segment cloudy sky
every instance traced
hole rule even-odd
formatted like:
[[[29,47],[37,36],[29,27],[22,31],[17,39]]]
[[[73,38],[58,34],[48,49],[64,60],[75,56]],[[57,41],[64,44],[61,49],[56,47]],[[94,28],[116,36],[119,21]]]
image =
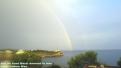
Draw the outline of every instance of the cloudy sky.
[[[121,1],[119,0],[35,0],[8,0],[0,0],[0,48],[7,48],[28,49],[47,49],[51,50],[56,49],[69,50],[74,49],[72,50],[92,49],[120,49],[121,47]]]

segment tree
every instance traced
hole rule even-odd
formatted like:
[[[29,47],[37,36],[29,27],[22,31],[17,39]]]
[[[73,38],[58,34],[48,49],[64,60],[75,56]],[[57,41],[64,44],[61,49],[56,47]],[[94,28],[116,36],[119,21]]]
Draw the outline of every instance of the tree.
[[[48,67],[46,68],[62,68],[58,65],[53,65]]]
[[[84,64],[95,65],[96,63],[96,65],[100,63],[97,61],[97,53],[93,51],[88,51],[84,53],[82,53],[74,57],[72,57],[68,63],[70,68],[78,68],[83,67]]]
[[[120,58],[117,62],[117,64],[120,68],[121,66],[121,56]]]

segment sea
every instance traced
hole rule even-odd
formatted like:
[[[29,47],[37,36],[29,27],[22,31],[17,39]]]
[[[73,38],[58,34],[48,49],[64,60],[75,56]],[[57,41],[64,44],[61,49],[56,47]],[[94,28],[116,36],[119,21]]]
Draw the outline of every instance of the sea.
[[[121,56],[121,50],[92,50],[95,51],[97,53],[97,57],[99,62],[109,65],[113,66],[117,66],[117,62]],[[88,51],[86,50],[76,50],[78,51],[74,50],[76,51],[63,51],[64,55],[65,56],[59,57],[48,58],[42,59],[42,62],[51,63],[53,63],[62,67],[63,68],[68,68],[68,61],[73,57],[79,54]]]

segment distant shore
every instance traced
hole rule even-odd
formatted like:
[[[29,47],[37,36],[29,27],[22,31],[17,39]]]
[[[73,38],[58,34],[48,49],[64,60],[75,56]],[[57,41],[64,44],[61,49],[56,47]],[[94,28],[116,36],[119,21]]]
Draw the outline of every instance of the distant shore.
[[[31,52],[43,58],[54,57],[60,57],[64,55],[62,51],[60,50],[55,50],[51,51],[45,50],[26,50],[18,49],[20,50],[8,49],[2,49],[4,50],[0,50],[0,58],[2,58],[7,59],[4,57],[10,57],[11,56],[12,57],[11,55],[20,54],[21,54],[25,52]],[[9,56],[8,56],[8,55],[9,55]]]

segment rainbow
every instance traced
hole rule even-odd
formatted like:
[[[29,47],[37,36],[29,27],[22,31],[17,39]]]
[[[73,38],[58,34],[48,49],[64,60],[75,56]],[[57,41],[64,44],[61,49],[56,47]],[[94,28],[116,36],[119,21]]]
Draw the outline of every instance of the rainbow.
[[[71,40],[67,31],[66,30],[66,29],[63,23],[60,18],[59,18],[51,7],[49,3],[46,1],[42,1],[41,3],[43,6],[45,8],[51,13],[58,22],[57,22],[61,27],[64,33],[66,40],[65,40],[67,44],[68,42],[68,45],[67,45],[69,49],[69,50],[73,50],[73,48]]]

